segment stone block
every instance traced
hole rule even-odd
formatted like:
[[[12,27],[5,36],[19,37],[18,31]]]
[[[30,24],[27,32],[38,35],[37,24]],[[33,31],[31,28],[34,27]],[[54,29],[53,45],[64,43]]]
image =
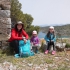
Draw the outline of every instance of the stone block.
[[[10,10],[11,6],[11,4],[10,0],[0,0],[0,9],[3,10]]]
[[[0,10],[10,10],[11,6],[12,5],[0,4]]]
[[[5,28],[0,28],[0,35],[7,35],[7,28],[3,29]]]
[[[0,4],[12,5],[11,4],[11,0],[0,0]]]
[[[11,29],[11,18],[0,18],[0,33],[6,35],[10,33]]]
[[[11,6],[12,5],[8,5],[4,4],[3,6],[3,10],[10,10]]]
[[[11,0],[0,0],[0,9],[3,10],[10,10],[11,6]]]
[[[11,18],[4,18],[0,17],[0,24],[11,24]]]
[[[10,10],[0,10],[0,17],[6,18],[10,18]]]

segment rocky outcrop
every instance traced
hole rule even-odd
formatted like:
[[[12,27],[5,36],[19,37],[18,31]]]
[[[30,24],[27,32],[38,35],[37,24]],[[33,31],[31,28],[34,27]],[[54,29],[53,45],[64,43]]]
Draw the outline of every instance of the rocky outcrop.
[[[56,46],[57,51],[65,51],[65,49],[66,43],[58,43],[57,41]]]

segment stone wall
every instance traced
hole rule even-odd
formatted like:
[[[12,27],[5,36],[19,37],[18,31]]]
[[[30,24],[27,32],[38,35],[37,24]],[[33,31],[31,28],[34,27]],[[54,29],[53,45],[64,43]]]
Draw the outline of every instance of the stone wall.
[[[0,0],[0,39],[3,38],[5,38],[3,36],[7,37],[5,36],[8,36],[11,30],[11,23],[10,12],[11,4],[11,0]]]

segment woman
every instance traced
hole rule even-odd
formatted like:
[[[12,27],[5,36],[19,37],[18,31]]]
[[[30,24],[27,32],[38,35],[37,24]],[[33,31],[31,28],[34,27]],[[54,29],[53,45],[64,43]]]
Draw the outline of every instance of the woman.
[[[10,44],[10,45],[14,50],[16,55],[17,54],[19,53],[19,42],[20,40],[24,40],[24,43],[26,43],[28,39],[28,35],[23,29],[24,26],[22,22],[21,21],[17,22],[17,23],[14,28],[13,28],[11,32],[11,36],[9,40]],[[12,52],[13,52],[13,51],[12,50]]]
[[[53,45],[53,49],[52,54],[55,54],[55,45],[56,37],[54,32],[54,28],[55,27],[51,26],[50,25],[49,30],[47,34],[44,39],[45,39],[48,45],[46,50],[45,53],[46,55],[49,51],[51,46],[49,45]]]

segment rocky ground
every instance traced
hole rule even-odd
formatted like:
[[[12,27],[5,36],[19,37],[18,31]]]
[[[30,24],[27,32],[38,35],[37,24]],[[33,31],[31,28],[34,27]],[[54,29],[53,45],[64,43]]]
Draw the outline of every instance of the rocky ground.
[[[54,55],[51,55],[50,53],[46,55],[44,53],[36,54],[35,55],[35,56],[28,57],[26,58],[16,58],[13,56],[8,56],[5,54],[0,54],[0,70],[70,70],[70,51],[65,51],[67,52],[58,52]]]

